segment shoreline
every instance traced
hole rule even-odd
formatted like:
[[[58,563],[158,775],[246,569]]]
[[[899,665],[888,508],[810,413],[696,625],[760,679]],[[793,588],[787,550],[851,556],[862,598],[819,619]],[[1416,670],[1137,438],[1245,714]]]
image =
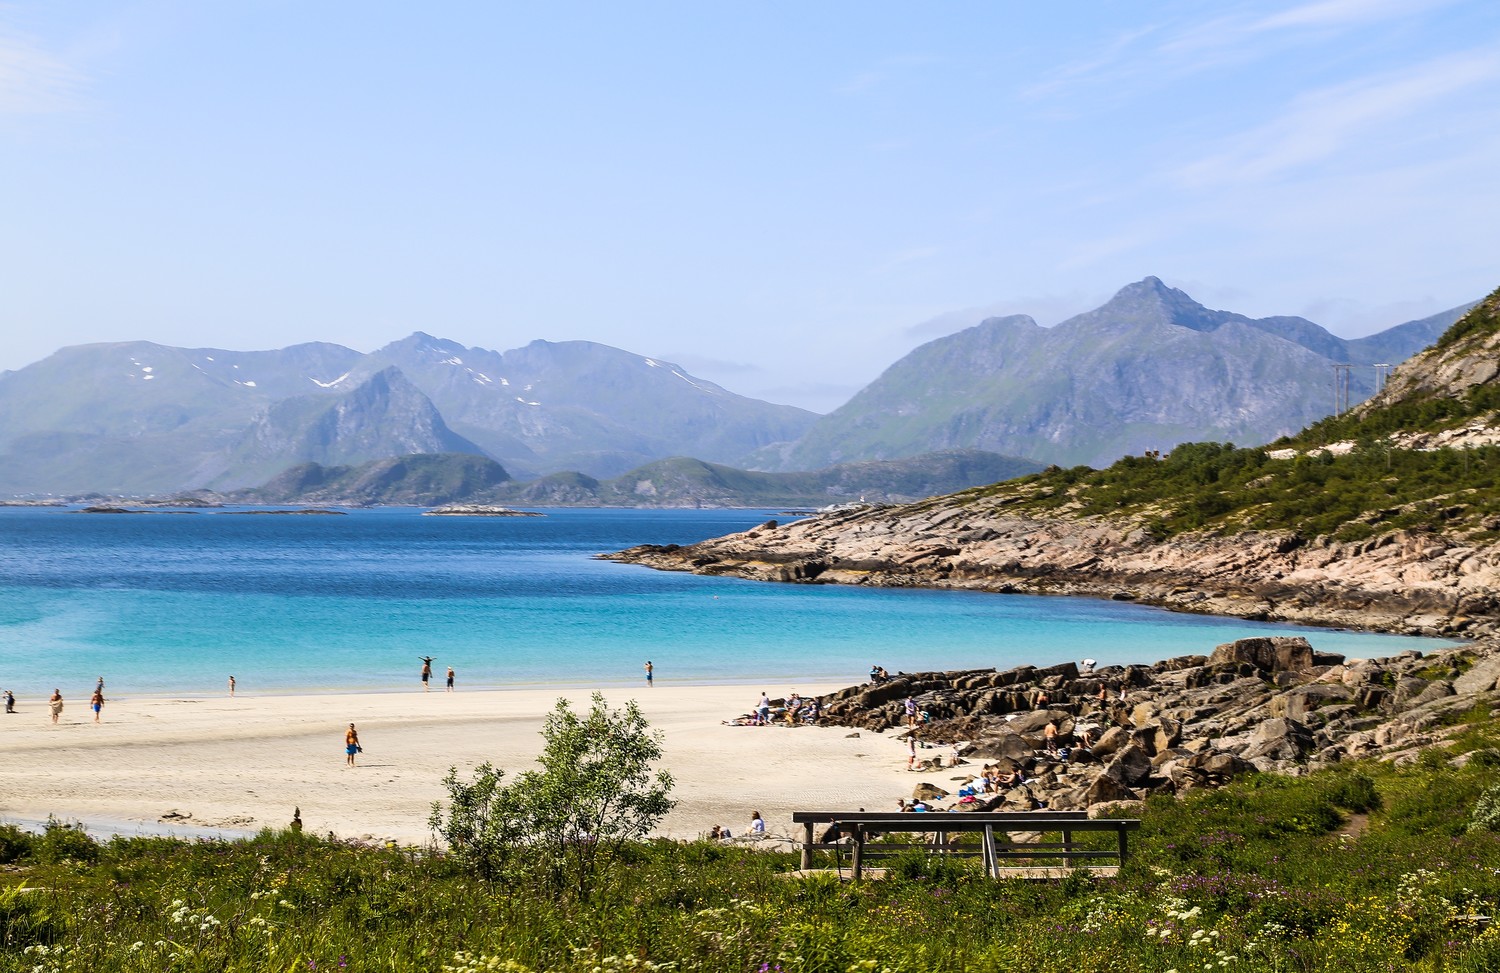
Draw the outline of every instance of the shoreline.
[[[512,776],[531,767],[542,746],[541,725],[560,695],[578,711],[588,708],[591,690],[513,689],[430,692],[129,698],[108,701],[97,726],[84,700],[69,700],[58,725],[51,724],[43,704],[0,718],[0,755],[7,767],[7,785],[0,797],[0,821],[35,826],[51,818],[79,823],[95,834],[222,833],[227,838],[288,825],[297,807],[308,831],[342,838],[424,845],[432,841],[427,822],[434,801],[447,800],[442,780],[453,765],[463,780],[486,759]],[[789,689],[749,685],[602,687],[611,709],[636,699],[653,730],[660,731],[677,806],[657,830],[665,837],[693,838],[717,824],[740,834],[754,810],[766,817],[770,836],[790,836],[792,810],[853,807],[884,809],[910,793],[918,778],[905,772],[905,749],[887,735],[836,727],[741,727],[722,724],[750,709],[762,687],[776,698]],[[343,733],[350,721],[357,723],[365,749],[352,769],[344,766]],[[796,686],[804,693],[823,694],[844,687],[825,683]],[[946,773],[924,777],[947,786]]]

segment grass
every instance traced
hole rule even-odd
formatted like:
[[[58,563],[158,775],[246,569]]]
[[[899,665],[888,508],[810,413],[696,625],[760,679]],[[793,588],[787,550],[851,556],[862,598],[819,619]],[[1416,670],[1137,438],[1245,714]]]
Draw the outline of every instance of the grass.
[[[1154,797],[1146,804],[1131,860],[1116,880],[1077,875],[1058,882],[987,882],[968,859],[892,868],[892,878],[854,886],[828,877],[789,879],[795,856],[699,842],[635,844],[588,896],[553,893],[527,883],[485,883],[445,856],[422,850],[362,847],[288,832],[268,832],[242,842],[193,842],[140,837],[99,843],[60,823],[39,836],[0,826],[0,971],[140,970],[225,971],[602,971],[617,970],[786,971],[1149,971],[1218,969],[1324,971],[1401,970],[1472,971],[1500,969],[1500,929],[1480,918],[1500,909],[1500,833],[1469,828],[1479,798],[1500,783],[1500,734],[1486,722],[1470,722],[1450,750],[1435,749],[1405,767],[1363,762],[1293,778],[1253,774],[1224,789]]]

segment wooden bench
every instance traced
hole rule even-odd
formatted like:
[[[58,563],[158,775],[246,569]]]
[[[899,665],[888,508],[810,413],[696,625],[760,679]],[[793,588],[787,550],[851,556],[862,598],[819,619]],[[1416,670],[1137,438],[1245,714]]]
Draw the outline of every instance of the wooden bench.
[[[1086,811],[932,812],[794,811],[793,822],[803,826],[801,869],[810,870],[815,849],[838,850],[838,844],[817,842],[813,833],[818,825],[836,829],[839,838],[849,838],[853,879],[862,879],[868,860],[897,856],[918,847],[927,853],[982,858],[986,874],[994,879],[1014,875],[1051,878],[1069,869],[1083,868],[1111,873],[1128,859],[1127,833],[1141,827],[1138,819],[1089,819]],[[1078,840],[1078,833],[1114,832],[1117,840],[1109,847],[1090,847]],[[900,833],[932,835],[932,839],[919,842],[871,844],[872,837]],[[1012,833],[1036,834],[1040,839],[1058,835],[1057,840],[1013,841]],[[979,836],[978,846],[950,838],[973,833]]]

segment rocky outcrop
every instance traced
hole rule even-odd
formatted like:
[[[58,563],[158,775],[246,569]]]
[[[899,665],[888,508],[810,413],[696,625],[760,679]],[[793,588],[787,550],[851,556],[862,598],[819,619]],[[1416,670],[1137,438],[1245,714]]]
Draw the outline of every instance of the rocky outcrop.
[[[1221,784],[1255,771],[1296,774],[1362,757],[1406,761],[1463,728],[1457,717],[1485,707],[1499,713],[1500,638],[1424,655],[1414,651],[1379,660],[1352,660],[1317,652],[1302,638],[1256,638],[1221,645],[1211,654],[1165,660],[1150,666],[1113,666],[1089,673],[1067,665],[899,674],[887,683],[853,686],[823,698],[823,722],[873,731],[891,730],[905,723],[905,698],[914,699],[924,718],[914,732],[919,742],[917,769],[953,776],[951,753],[960,753],[968,774],[992,764],[1006,774],[1020,768],[1027,783],[975,801],[1002,810],[1044,806],[1057,810],[1087,808]],[[1056,730],[1055,742],[1048,746],[1047,727]]]
[[[1400,531],[1358,542],[1307,539],[1293,533],[1244,533],[1232,536],[1184,535],[1160,543],[1132,524],[1096,518],[1039,517],[1008,513],[1004,497],[978,498],[961,494],[917,504],[825,515],[682,546],[644,545],[604,557],[660,568],[772,581],[904,587],[942,587],[1012,593],[1077,595],[1135,601],[1197,613],[1429,635],[1500,632],[1500,548],[1425,531]]]

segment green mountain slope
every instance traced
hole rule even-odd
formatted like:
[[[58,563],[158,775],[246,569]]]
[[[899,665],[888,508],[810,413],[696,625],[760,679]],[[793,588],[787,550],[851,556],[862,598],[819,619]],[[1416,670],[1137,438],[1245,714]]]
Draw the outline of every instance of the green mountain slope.
[[[1102,470],[1052,468],[1034,477],[969,493],[1010,498],[1016,510],[1132,519],[1160,538],[1191,530],[1285,530],[1352,541],[1395,529],[1496,532],[1500,523],[1500,435],[1494,435],[1500,395],[1500,294],[1497,290],[1462,318],[1431,348],[1398,369],[1382,394],[1343,416],[1328,418],[1265,448],[1239,448],[1221,443],[1185,443],[1164,456],[1129,456]]]

